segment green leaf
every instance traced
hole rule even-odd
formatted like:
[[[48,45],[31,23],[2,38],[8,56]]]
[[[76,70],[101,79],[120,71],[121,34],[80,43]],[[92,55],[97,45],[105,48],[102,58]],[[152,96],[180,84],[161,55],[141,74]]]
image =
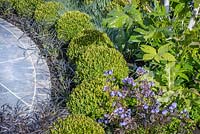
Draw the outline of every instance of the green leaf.
[[[189,79],[187,75],[183,73],[178,73],[178,77],[179,76],[184,79],[188,81],[189,81]]]
[[[176,61],[175,57],[169,53],[164,53],[161,57],[163,58],[161,59],[168,61],[173,61],[171,62]]]
[[[103,25],[108,27],[111,28],[121,28],[125,25],[128,20],[129,22],[129,16],[125,14],[122,10],[118,9],[112,11],[108,14],[109,18],[104,19],[102,23]]]
[[[141,25],[139,26],[145,27],[143,23],[143,20],[141,12],[138,10],[136,5],[132,4],[131,6],[127,6],[124,8],[124,12],[126,12],[134,21],[135,22],[139,24]]]
[[[170,90],[166,92],[165,92],[162,97],[160,97],[159,96],[158,101],[163,102],[169,102],[171,98],[174,94],[175,92],[171,90]]]
[[[143,57],[144,62],[145,61],[152,60],[155,56],[156,55],[148,54],[144,54]]]
[[[171,45],[167,44],[162,46],[158,49],[158,54],[161,55],[169,51],[170,47],[170,46]]]
[[[194,7],[197,8],[199,7],[200,1],[200,0],[194,0]]]
[[[142,36],[131,36],[129,40],[129,42],[141,42],[141,40],[139,38]]]
[[[141,50],[146,53],[151,54],[154,56],[157,54],[156,49],[150,46],[146,45],[141,45]]]
[[[145,35],[149,32],[144,30],[144,29],[139,28],[135,28],[134,31],[139,33],[143,35]]]
[[[154,58],[155,61],[159,63],[160,63],[161,58],[160,57],[159,55],[156,55]]]
[[[151,31],[147,33],[146,34],[144,37],[145,40],[150,39],[152,39],[155,33],[155,31]]]
[[[179,3],[175,8],[175,12],[174,13],[176,16],[184,9],[185,5],[185,3]]]

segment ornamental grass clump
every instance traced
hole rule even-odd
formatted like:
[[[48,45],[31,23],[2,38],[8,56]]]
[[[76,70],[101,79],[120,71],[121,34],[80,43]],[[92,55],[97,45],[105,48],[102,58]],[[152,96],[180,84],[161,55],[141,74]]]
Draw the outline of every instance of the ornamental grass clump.
[[[101,46],[91,45],[80,57],[78,61],[76,63],[76,77],[77,81],[81,81],[85,79],[86,80],[90,80],[96,78],[104,78],[104,74],[101,73],[104,72],[107,70],[112,70],[116,79],[119,80],[124,77],[128,76],[128,72],[129,70],[127,66],[127,64],[122,54],[119,52],[114,48],[110,48],[103,46]]]
[[[7,10],[12,6],[11,3],[12,5],[11,0],[1,0],[0,3],[0,13],[3,13]]]
[[[29,18],[33,17],[35,9],[36,9],[36,7],[44,2],[44,0],[11,0],[13,4],[14,9],[16,10],[18,15],[25,17],[29,17]]]
[[[51,129],[51,133],[54,134],[105,134],[104,130],[98,123],[94,121],[90,118],[83,115],[69,115],[66,119],[62,120],[58,120],[58,122],[54,124],[53,128]]]
[[[185,109],[179,110],[179,106],[177,100],[171,100],[168,104],[159,102],[157,98],[162,97],[163,93],[161,89],[157,87],[153,81],[149,81],[141,77],[143,75],[147,73],[142,67],[137,69],[136,75],[139,76],[135,81],[132,77],[127,77],[122,80],[121,91],[119,89],[117,92],[109,85],[115,84],[115,80],[111,82],[112,76],[105,80],[110,82],[104,86],[107,88],[101,89],[105,92],[109,93],[110,97],[114,99],[114,105],[113,106],[114,110],[110,114],[105,113],[104,117],[98,120],[98,122],[108,126],[113,132],[118,133],[128,133],[145,134],[166,133],[164,134],[178,133],[185,134],[192,133],[195,123],[190,120],[188,111]],[[125,99],[126,103],[123,103]]]
[[[86,51],[87,48],[91,45],[101,46],[105,46],[110,48],[114,48],[114,46],[112,42],[108,36],[107,35],[107,34],[97,30],[83,30],[76,36],[72,39],[69,45],[68,49],[67,54],[69,58],[69,59],[74,61],[78,60],[79,56]]]
[[[46,27],[50,27],[55,24],[56,20],[57,22],[57,19],[59,19],[61,13],[64,9],[64,7],[61,3],[57,2],[46,2],[38,6],[37,7],[35,11],[35,15],[34,16],[36,21],[40,23],[44,26]]]
[[[80,32],[85,29],[93,29],[94,27],[90,20],[91,20],[90,16],[86,14],[79,11],[67,11],[67,12],[63,14],[59,20],[57,22],[56,28],[58,39],[65,41],[69,41],[70,40],[74,37]]]
[[[101,118],[104,114],[105,113],[109,113],[113,110],[112,106],[113,100],[110,98],[109,93],[103,91],[102,88],[103,90],[105,83],[105,81],[106,80],[97,78],[97,79],[89,81],[88,80],[84,80],[83,82],[74,89],[70,95],[69,99],[67,103],[67,106],[72,114],[83,114],[92,118],[92,119],[96,119]]]

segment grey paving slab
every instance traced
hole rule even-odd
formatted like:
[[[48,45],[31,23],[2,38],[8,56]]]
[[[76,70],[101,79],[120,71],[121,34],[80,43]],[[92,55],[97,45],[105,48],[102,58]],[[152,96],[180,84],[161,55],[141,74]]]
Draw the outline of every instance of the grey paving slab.
[[[11,24],[0,18],[0,107],[4,104],[8,104],[12,106],[19,104],[25,105],[31,109],[36,105],[38,101],[44,101],[50,99],[50,89],[51,87],[49,70],[45,59],[39,56],[39,50],[33,41],[20,30],[16,27]]]

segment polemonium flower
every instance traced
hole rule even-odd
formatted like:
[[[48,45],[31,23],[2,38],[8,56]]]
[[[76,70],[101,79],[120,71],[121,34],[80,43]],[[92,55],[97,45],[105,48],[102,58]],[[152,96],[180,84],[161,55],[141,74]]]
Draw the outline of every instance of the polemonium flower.
[[[113,74],[113,70],[107,70],[109,71],[105,71],[104,74],[105,76],[112,75]]]
[[[177,103],[175,102],[170,105],[175,109],[177,107]]]
[[[139,66],[136,70],[136,74],[140,76],[145,74],[146,72],[146,70],[144,68],[140,67]]]
[[[109,90],[109,86],[104,86],[103,92],[104,91],[105,91]]]
[[[155,111],[155,113],[158,113],[160,111],[159,108],[156,108]]]
[[[118,97],[122,97],[123,95],[119,90],[117,93]]]
[[[134,86],[136,86],[136,83],[135,83],[133,78],[131,76],[130,78],[128,77],[126,78],[125,78],[121,81],[125,84],[128,84]]]
[[[151,113],[156,113],[155,109],[153,109],[152,108]]]
[[[124,122],[120,122],[120,126],[126,126],[127,124],[127,122],[123,121]]]
[[[146,111],[149,107],[147,104],[144,104],[143,107]]]
[[[114,97],[116,94],[116,92],[115,91],[111,91],[110,96]]]
[[[165,115],[169,112],[167,110],[163,110],[162,113],[164,115]]]

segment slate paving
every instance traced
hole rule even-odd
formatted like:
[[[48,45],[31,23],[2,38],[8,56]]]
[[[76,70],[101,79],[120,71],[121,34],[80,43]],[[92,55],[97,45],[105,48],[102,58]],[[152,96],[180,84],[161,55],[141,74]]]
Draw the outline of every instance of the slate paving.
[[[11,24],[0,18],[0,107],[4,104],[8,104],[12,106],[19,104],[26,106],[31,109],[40,101],[47,101],[50,97],[50,90],[51,86],[49,70],[45,59],[40,56],[39,50],[34,42],[25,34],[19,29]]]

